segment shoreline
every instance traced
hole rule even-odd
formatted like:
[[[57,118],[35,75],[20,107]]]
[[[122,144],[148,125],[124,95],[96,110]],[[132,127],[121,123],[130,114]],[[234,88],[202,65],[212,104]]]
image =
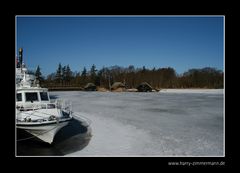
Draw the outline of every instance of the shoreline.
[[[158,91],[153,90],[152,93],[217,93],[224,93],[224,88],[220,89],[216,89],[200,88],[163,88]],[[79,88],[50,88],[47,90],[52,91],[74,91],[91,92],[115,92],[122,93],[120,92],[127,93],[131,93],[133,92],[140,93],[142,92],[138,92],[137,89],[127,89],[123,91],[111,91],[106,89],[102,90],[90,91],[86,91]]]
[[[191,88],[187,89],[162,89],[158,92],[165,93],[205,93],[212,94],[210,93],[215,94],[224,94],[224,89],[209,89],[201,88],[203,89],[195,88]]]

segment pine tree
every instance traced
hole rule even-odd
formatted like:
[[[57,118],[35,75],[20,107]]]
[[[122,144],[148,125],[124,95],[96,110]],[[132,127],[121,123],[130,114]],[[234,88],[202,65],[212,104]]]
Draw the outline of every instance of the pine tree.
[[[90,75],[92,80],[94,79],[96,75],[96,70],[97,72],[96,68],[97,67],[93,64],[90,71]]]
[[[60,84],[62,80],[62,67],[60,62],[58,68],[56,72],[55,79],[56,83]]]
[[[83,85],[85,85],[87,82],[87,71],[85,66],[81,74],[81,79],[83,79],[79,82]]]
[[[82,77],[86,77],[87,75],[87,71],[85,67],[84,68],[81,75]]]
[[[72,72],[69,66],[70,65],[67,65],[66,70],[66,82],[69,84],[72,78],[73,73]]]
[[[40,69],[39,65],[38,65],[35,73],[36,79],[39,79],[41,76],[42,75]]]
[[[63,66],[62,69],[62,84],[64,84],[65,86],[66,82],[66,66]]]
[[[41,70],[38,64],[35,74],[36,80],[38,80],[40,84],[41,84],[41,83],[43,80],[42,74],[40,70]]]
[[[99,85],[99,83],[100,83],[96,73],[97,72],[96,68],[97,67],[93,64],[90,71],[90,75],[91,83],[92,81],[95,85]]]

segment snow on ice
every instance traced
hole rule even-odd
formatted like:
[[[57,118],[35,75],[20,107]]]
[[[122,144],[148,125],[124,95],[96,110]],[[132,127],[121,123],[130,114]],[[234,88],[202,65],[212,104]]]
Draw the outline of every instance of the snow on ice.
[[[132,93],[124,92],[120,93],[108,92],[83,92],[79,91],[65,92],[51,92],[50,94],[59,98],[63,98],[72,101],[74,111],[83,116],[89,118],[92,122],[91,126],[92,130],[92,137],[90,142],[86,147],[79,151],[72,153],[66,156],[150,156],[172,157],[173,156],[224,156],[224,114],[223,110],[224,102],[224,95],[223,90],[184,90],[168,89],[155,93]]]

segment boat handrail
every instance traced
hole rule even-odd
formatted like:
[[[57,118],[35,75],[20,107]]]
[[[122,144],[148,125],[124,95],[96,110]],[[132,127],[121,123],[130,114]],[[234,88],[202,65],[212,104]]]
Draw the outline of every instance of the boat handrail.
[[[59,109],[69,112],[69,113],[72,112],[72,104],[71,102],[67,100],[58,99],[56,100],[54,101],[56,102],[44,103],[38,103],[26,106],[22,105],[17,105],[17,109],[21,111],[28,111],[32,110],[32,111],[40,109]]]

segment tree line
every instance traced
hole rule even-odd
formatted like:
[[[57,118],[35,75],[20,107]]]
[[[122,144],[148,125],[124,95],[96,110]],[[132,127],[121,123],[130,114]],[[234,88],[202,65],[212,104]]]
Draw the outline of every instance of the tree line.
[[[97,71],[95,64],[94,63],[88,71],[85,66],[82,71],[76,72],[72,72],[70,66],[59,64],[55,72],[50,74],[45,77],[43,77],[40,71],[39,65],[35,73],[36,77],[44,87],[84,87],[88,83],[92,83],[100,87],[108,88],[115,82],[121,82],[125,84],[126,88],[135,88],[142,82],[147,82],[154,88],[160,89],[161,88],[224,88],[224,74],[221,70],[217,70],[216,68],[207,67],[199,69],[190,69],[182,74],[177,74],[175,70],[171,67],[163,68],[158,68],[148,69],[144,66],[141,68],[136,68],[132,65],[125,67],[115,66],[107,67],[103,67]]]

